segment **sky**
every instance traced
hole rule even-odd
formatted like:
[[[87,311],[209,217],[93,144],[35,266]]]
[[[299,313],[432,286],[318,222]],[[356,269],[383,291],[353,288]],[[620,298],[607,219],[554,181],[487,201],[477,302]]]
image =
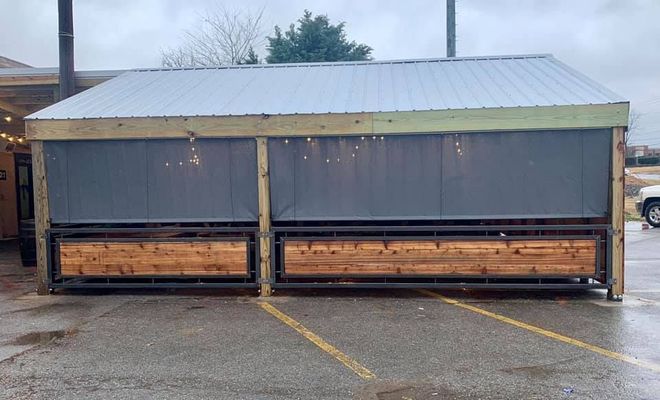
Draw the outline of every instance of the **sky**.
[[[640,115],[632,142],[660,147],[660,5],[660,0],[457,0],[457,56],[475,56],[549,53],[631,101],[631,107]],[[255,11],[264,8],[263,36],[272,34],[275,24],[285,28],[301,16],[304,9],[329,16],[331,22],[345,21],[349,39],[371,45],[375,59],[433,58],[445,56],[445,0],[179,0],[74,0],[75,69],[123,69],[160,66],[160,49],[176,46],[182,42],[184,30],[194,29],[204,11],[222,7],[237,10]],[[57,66],[57,0],[0,0],[0,48],[1,55],[38,67]]]

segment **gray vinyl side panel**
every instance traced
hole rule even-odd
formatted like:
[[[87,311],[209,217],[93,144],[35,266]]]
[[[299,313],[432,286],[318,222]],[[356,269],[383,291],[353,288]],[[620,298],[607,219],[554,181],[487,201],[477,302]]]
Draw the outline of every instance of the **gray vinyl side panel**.
[[[136,221],[143,220],[147,213],[145,141],[81,141],[67,143],[67,161],[69,218],[70,222],[84,221],[89,222],[107,220]]]
[[[296,138],[276,138],[269,142],[272,217],[274,221],[349,220],[398,220],[589,217],[606,215],[607,209],[609,158],[608,130],[578,130],[455,134],[373,137]]]
[[[301,138],[278,138],[269,140],[269,152],[272,218],[276,221],[309,220],[343,220],[432,219],[441,214],[441,189],[440,185],[441,151],[441,137],[437,135],[415,136],[362,137]]]
[[[582,133],[583,147],[582,167],[583,185],[583,215],[586,217],[608,216],[611,151],[612,129],[596,130],[585,131]]]
[[[257,159],[256,141],[253,139],[235,139],[229,141],[230,149],[230,154],[231,182],[230,186],[232,195],[232,206],[234,219],[238,221],[258,221],[258,182]]]
[[[256,147],[254,140],[240,139],[233,145],[234,140],[222,139],[198,139],[193,142],[174,140],[148,140],[149,221],[253,221],[257,219],[256,173]],[[245,174],[251,174],[249,179]]]
[[[444,159],[443,170],[444,174],[443,185],[445,195],[443,203],[444,216],[448,218],[465,218],[539,216],[580,216],[582,212],[582,197],[581,179],[582,157],[580,132],[552,132],[539,132],[479,133],[475,134],[449,135],[444,137],[443,155]]]
[[[51,218],[54,223],[135,222],[205,222],[258,221],[256,144],[254,139],[199,139],[192,143],[187,140],[136,140],[45,142]],[[199,158],[199,163],[189,161]]]
[[[44,149],[45,165],[48,187],[48,196],[50,217],[53,223],[65,223],[69,222],[68,204],[68,183],[67,160],[67,147],[66,142],[61,142],[45,141],[43,143]]]

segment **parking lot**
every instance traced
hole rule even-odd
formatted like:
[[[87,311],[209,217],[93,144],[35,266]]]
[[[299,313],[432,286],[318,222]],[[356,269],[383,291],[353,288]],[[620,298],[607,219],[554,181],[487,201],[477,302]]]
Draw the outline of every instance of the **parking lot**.
[[[218,398],[263,399],[284,398],[363,399],[574,399],[656,399],[660,397],[660,229],[640,230],[640,223],[629,223],[626,232],[626,295],[624,303],[606,302],[604,290],[587,292],[358,290],[277,291],[267,302],[248,291],[211,291],[73,292],[39,297],[32,293],[32,269],[21,268],[11,242],[0,243],[0,397],[9,399],[38,398]]]

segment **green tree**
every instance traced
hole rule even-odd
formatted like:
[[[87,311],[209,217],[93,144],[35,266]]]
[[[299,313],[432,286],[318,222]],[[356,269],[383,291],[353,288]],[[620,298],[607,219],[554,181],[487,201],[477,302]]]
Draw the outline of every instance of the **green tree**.
[[[333,26],[326,15],[318,15],[314,17],[310,11],[305,10],[303,17],[298,20],[298,28],[292,23],[288,31],[282,32],[278,25],[274,27],[274,37],[267,37],[268,43],[267,49],[268,54],[265,60],[269,63],[323,62],[324,61],[352,61],[371,60],[372,48],[365,44],[358,44],[354,41],[349,42],[344,31],[345,23],[341,22]]]
[[[238,63],[241,64],[257,64],[261,63],[261,61],[258,55],[251,46],[246,55],[242,61]]]

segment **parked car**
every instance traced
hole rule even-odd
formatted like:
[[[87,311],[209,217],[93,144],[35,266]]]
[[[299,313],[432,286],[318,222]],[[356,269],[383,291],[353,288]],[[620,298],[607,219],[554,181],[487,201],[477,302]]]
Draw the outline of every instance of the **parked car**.
[[[648,223],[650,225],[654,227],[660,227],[660,185],[655,185],[642,188],[639,193],[636,203],[636,208],[640,215],[644,217]]]

